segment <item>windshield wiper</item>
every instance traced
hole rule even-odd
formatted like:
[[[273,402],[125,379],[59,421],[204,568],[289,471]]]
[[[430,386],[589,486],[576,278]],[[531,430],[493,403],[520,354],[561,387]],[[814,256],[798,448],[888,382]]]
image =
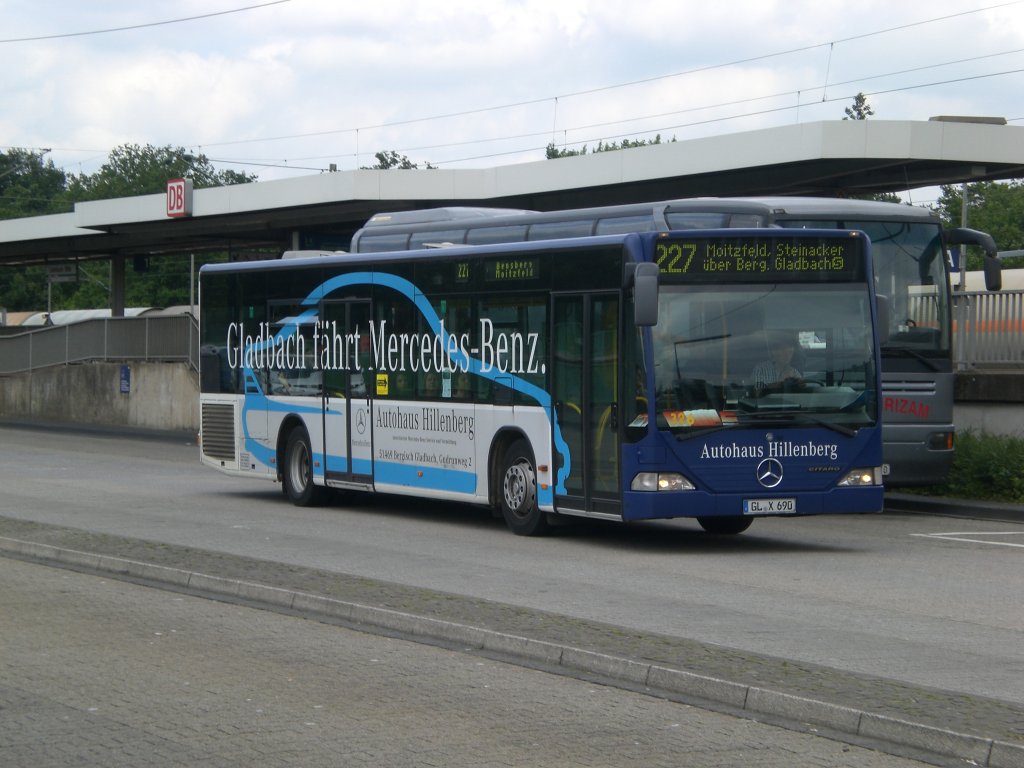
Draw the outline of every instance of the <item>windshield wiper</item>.
[[[774,425],[791,425],[794,419],[798,419],[803,422],[825,427],[842,435],[851,437],[856,435],[858,431],[843,424],[828,421],[805,411],[798,409],[780,409],[766,411],[742,412],[740,423],[751,422]]]

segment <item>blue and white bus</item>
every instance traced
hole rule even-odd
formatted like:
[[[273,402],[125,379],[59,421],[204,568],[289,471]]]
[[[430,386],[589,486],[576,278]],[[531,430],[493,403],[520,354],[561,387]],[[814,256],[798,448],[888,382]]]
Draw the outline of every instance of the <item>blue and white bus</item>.
[[[859,232],[763,229],[644,233],[498,245],[353,255],[293,253],[280,260],[204,266],[200,276],[202,462],[223,472],[280,481],[290,501],[301,506],[321,503],[334,488],[470,502],[497,510],[517,535],[541,534],[557,514],[623,521],[691,517],[711,533],[741,533],[756,516],[880,512],[883,506],[878,329],[888,303],[875,297],[869,239]]]

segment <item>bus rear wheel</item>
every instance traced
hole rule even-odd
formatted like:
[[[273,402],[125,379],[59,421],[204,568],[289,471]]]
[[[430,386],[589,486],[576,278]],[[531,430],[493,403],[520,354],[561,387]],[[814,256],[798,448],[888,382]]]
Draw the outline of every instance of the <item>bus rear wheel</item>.
[[[741,533],[749,528],[753,521],[752,517],[734,516],[726,516],[724,517],[698,517],[697,521],[706,532],[717,535],[735,535]]]
[[[512,443],[504,453],[500,483],[499,506],[508,527],[517,535],[531,536],[543,534],[548,528],[547,514],[539,509],[537,501],[537,474],[532,453],[526,440],[520,439]]]
[[[312,452],[308,433],[304,427],[294,427],[288,436],[285,449],[282,478],[286,495],[293,504],[301,507],[322,505],[329,495],[328,489],[314,485],[312,475],[313,465]]]

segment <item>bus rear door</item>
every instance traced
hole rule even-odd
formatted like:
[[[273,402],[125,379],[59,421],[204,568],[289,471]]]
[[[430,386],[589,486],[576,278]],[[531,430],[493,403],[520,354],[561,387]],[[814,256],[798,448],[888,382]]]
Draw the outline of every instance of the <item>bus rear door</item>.
[[[322,343],[330,344],[320,359],[324,364],[324,400],[323,404],[325,477],[330,482],[368,486],[372,484],[372,401],[374,373],[370,366],[370,333],[371,303],[363,298],[324,302],[321,315],[323,322]]]

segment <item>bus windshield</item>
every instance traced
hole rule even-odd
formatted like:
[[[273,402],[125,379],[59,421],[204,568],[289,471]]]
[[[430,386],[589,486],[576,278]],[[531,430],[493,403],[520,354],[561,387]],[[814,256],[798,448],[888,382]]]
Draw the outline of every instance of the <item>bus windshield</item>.
[[[659,322],[651,331],[656,426],[684,439],[712,428],[814,424],[848,432],[876,424],[876,388],[870,295],[865,285],[771,283],[752,285],[732,285],[718,289],[680,285],[662,285],[659,300]]]
[[[865,232],[870,238],[874,257],[877,294],[888,297],[890,305],[890,324],[887,341],[883,346],[882,353],[907,353],[931,358],[950,357],[949,319],[949,301],[940,229],[937,224],[902,221],[857,221],[787,220],[778,222],[785,227],[830,227],[856,229]]]

